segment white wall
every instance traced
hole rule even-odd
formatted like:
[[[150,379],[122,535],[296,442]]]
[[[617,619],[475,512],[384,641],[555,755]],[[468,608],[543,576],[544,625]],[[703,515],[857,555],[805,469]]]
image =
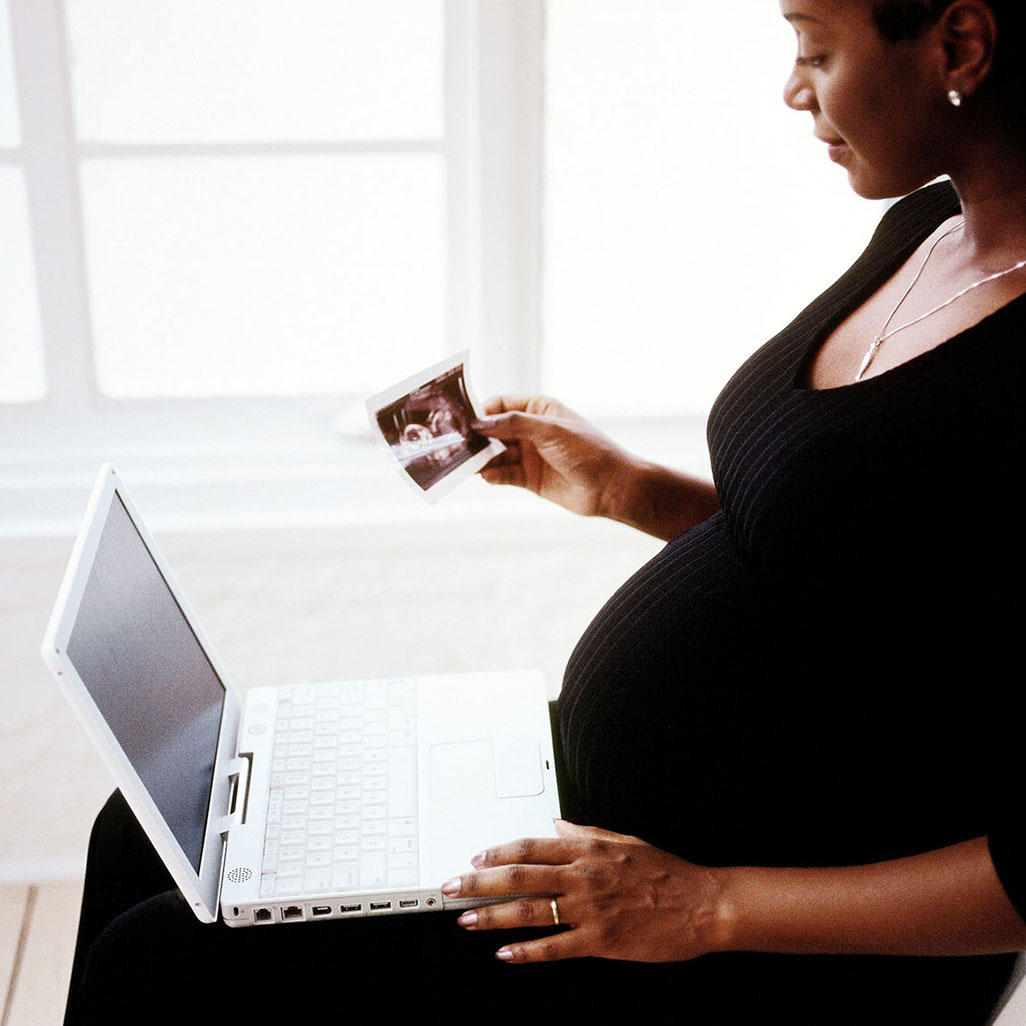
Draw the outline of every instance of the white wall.
[[[149,523],[237,688],[283,681],[528,666],[544,670],[551,695],[557,694],[563,666],[579,634],[608,595],[659,547],[659,543],[615,525],[548,511],[474,517],[438,517],[417,521],[242,529],[163,530]],[[81,874],[91,820],[113,785],[38,655],[39,646],[73,540],[70,532],[0,537],[0,882],[72,878]]]

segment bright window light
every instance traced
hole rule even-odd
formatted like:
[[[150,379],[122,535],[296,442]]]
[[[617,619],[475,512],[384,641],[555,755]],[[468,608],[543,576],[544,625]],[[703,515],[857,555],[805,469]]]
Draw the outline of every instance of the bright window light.
[[[659,414],[704,413],[738,364],[791,319],[860,254],[883,210],[851,193],[842,170],[829,163],[823,146],[811,139],[812,119],[784,107],[782,89],[795,55],[794,35],[774,3],[683,4],[676,0],[551,0],[548,6],[545,167],[544,377],[547,390],[590,412]]]
[[[439,139],[443,133],[444,3],[427,0],[215,0],[66,0],[76,127],[81,140],[123,143],[153,143],[384,139]]]
[[[401,367],[440,359],[445,345],[444,163],[440,155],[364,155],[350,156],[154,158],[86,161],[81,172],[96,365],[100,390],[111,397],[168,397],[356,393],[375,390]]]
[[[40,322],[28,224],[24,179],[20,168],[0,166],[0,262],[0,402],[30,402],[42,398],[46,390],[42,351]]]

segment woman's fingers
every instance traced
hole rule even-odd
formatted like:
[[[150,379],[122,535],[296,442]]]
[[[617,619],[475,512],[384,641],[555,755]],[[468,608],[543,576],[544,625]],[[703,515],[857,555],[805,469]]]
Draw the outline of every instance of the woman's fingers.
[[[524,440],[536,443],[541,443],[566,435],[566,427],[556,420],[540,414],[516,411],[497,413],[474,422],[473,428],[480,433],[504,441],[515,441]]]
[[[501,947],[496,957],[513,963],[591,956],[636,961],[685,960],[714,949],[722,885],[715,872],[660,850],[633,836],[556,820],[557,837],[525,839],[487,849],[472,859],[473,870],[443,885],[445,895],[482,904],[461,914],[458,924],[469,930],[549,929],[557,932],[534,940],[511,942]]]
[[[482,930],[539,928],[574,925],[569,900],[560,896],[528,896],[506,902],[484,906],[463,913],[458,919],[458,923],[465,928]]]
[[[554,838],[524,838],[491,847],[474,856],[470,861],[475,868],[520,864],[527,865],[560,865],[572,862],[576,855],[578,846],[567,840],[558,837]]]
[[[488,484],[507,485],[526,487],[526,476],[522,465],[515,463],[504,463],[498,462],[489,465],[480,471],[480,475]]]
[[[448,897],[491,897],[511,895],[533,895],[558,893],[562,885],[559,869],[575,859],[575,847],[572,843],[556,838],[527,838],[488,849],[471,859],[474,869],[443,884],[441,889]]]

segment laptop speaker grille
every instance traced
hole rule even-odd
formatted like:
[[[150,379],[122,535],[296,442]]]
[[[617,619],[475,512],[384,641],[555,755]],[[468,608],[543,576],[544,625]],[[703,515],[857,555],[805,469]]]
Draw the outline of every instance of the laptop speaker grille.
[[[235,867],[227,873],[227,878],[230,882],[238,884],[246,882],[252,878],[252,870],[247,867]]]

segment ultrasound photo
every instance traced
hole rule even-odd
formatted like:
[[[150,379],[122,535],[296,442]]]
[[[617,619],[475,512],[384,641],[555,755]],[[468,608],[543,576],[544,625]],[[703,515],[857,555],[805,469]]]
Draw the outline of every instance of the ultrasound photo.
[[[504,448],[501,443],[476,433],[471,426],[476,416],[465,378],[465,353],[461,353],[412,377],[368,400],[368,411],[374,426],[389,449],[402,472],[426,495],[448,487],[481,468]]]

